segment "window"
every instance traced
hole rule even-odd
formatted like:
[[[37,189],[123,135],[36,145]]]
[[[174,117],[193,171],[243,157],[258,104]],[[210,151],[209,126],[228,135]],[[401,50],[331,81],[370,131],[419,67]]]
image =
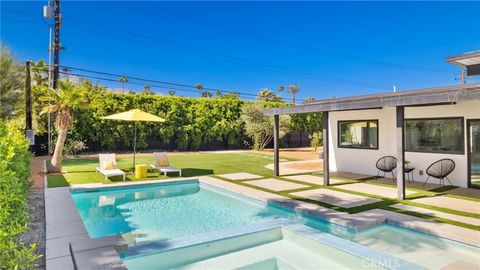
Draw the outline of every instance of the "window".
[[[370,149],[378,149],[378,120],[359,120],[355,121],[338,121],[338,148],[347,148]]]
[[[460,118],[443,118],[421,119],[409,119],[405,120],[405,151],[422,152],[449,153],[456,154],[464,154],[464,119],[459,117]]]

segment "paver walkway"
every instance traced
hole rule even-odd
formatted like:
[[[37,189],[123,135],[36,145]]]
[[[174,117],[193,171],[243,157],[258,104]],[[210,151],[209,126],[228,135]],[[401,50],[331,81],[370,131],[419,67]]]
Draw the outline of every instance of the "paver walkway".
[[[305,173],[309,173],[317,171],[321,171],[318,169],[309,169],[303,168],[305,169],[290,167],[293,166],[298,166],[312,164],[316,164],[320,162],[317,160],[306,160],[304,161],[293,161],[283,162],[279,163],[279,167],[280,175],[300,174]],[[269,164],[264,167],[273,171],[274,167],[273,163]]]
[[[297,189],[301,188],[308,187],[307,185],[303,185],[285,181],[278,180],[271,178],[273,179],[266,179],[243,182],[245,183],[256,186],[275,191],[280,191]]]
[[[435,197],[430,197],[415,199],[411,201],[415,202],[445,208],[466,212],[473,213],[480,213],[480,202],[474,201],[455,198],[444,196],[437,196]]]
[[[262,176],[252,174],[243,172],[239,172],[241,173],[234,173],[219,175],[217,176],[232,180],[242,180],[255,179],[262,178]]]
[[[297,175],[293,176],[286,176],[282,178],[284,178],[299,181],[315,184],[319,185],[323,185],[323,177],[310,175]],[[330,184],[334,184],[346,182],[344,180],[334,179],[335,178],[330,178]]]
[[[381,201],[381,200],[373,198],[351,194],[327,189],[313,189],[315,190],[310,190],[292,193],[290,194],[297,196],[303,197],[314,200],[317,200],[321,202],[346,208],[349,208],[363,205]]]
[[[389,198],[397,198],[397,189],[392,187],[388,187],[371,184],[360,183],[356,183],[354,184],[348,184],[339,186],[338,188],[354,191],[370,194]],[[416,192],[413,191],[405,190],[405,192],[407,196]]]
[[[450,194],[464,196],[469,197],[476,198],[480,199],[480,189],[468,188],[454,188],[456,189],[449,190],[444,193]]]
[[[480,226],[480,219],[452,214],[424,208],[418,207],[402,204],[394,204],[396,205],[392,205],[392,207],[399,209],[420,213],[433,216],[436,217],[443,218],[460,222],[477,226]]]

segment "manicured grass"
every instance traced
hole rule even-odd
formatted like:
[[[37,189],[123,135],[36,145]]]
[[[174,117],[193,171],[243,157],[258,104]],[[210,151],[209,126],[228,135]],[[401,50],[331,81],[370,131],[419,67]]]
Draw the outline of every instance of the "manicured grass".
[[[269,164],[274,162],[270,155],[239,153],[224,153],[220,154],[212,153],[196,153],[190,154],[171,155],[169,158],[171,165],[182,168],[182,177],[189,177],[225,174],[239,172],[247,172],[266,177],[272,177],[272,171],[264,167]],[[95,169],[98,165],[98,159],[72,159],[64,161],[63,171],[68,172],[61,175],[48,175],[48,186],[52,187],[67,186],[73,184],[96,183],[104,183],[104,177],[101,173],[96,173]],[[133,174],[127,175],[127,181],[136,181],[158,179],[166,179],[179,176],[173,172],[167,177],[155,171],[150,171],[145,179],[135,179]],[[119,168],[127,172],[132,172],[132,158],[117,158],[117,164]],[[155,159],[153,157],[136,157],[136,164],[153,164]],[[122,182],[122,176],[110,178],[106,183],[115,183]],[[292,160],[294,159],[281,157],[287,160]]]
[[[394,208],[390,206],[399,203],[475,218],[480,218],[480,213],[469,213],[422,204],[411,201],[411,199],[430,196],[451,196],[443,193],[449,189],[441,189],[433,191],[428,191],[417,189],[409,189],[416,192],[404,200],[393,199],[355,191],[340,189],[343,184],[362,182],[376,185],[393,187],[373,181],[364,181],[340,178],[336,178],[349,181],[348,182],[325,186],[272,176],[272,171],[264,167],[273,162],[272,154],[232,153],[196,153],[192,154],[183,154],[171,155],[169,159],[171,164],[183,170],[183,177],[212,176],[225,181],[255,189],[280,195],[285,197],[318,205],[332,209],[353,214],[378,208],[428,219],[476,230],[480,230],[479,226],[459,222]],[[98,163],[98,159],[72,159],[65,160],[63,170],[68,172],[61,175],[48,175],[48,187],[57,187],[87,183],[104,183],[104,175],[94,172]],[[381,199],[383,201],[350,208],[344,208],[318,201],[292,195],[291,193],[306,190],[317,189],[322,188],[373,198]],[[247,172],[267,178],[272,178],[305,185],[308,186],[300,189],[284,191],[274,191],[248,184],[248,180],[233,181],[219,177],[218,175],[238,172]],[[145,179],[134,179],[133,175],[127,175],[127,181],[135,181],[159,179],[170,179],[178,176],[173,173],[167,177],[155,171],[150,171]],[[116,158],[119,168],[128,172],[132,172],[132,158]],[[136,164],[152,164],[154,161],[153,157],[137,157]],[[122,177],[114,177],[105,182],[107,184],[122,182]],[[454,197],[468,199],[461,196],[453,196]],[[294,160],[294,159],[282,157],[287,160]],[[321,174],[314,174],[320,177]]]

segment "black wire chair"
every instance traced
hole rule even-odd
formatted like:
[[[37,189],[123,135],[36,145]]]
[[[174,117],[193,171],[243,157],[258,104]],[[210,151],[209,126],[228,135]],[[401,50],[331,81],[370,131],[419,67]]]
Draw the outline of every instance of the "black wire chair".
[[[451,173],[452,173],[455,168],[455,163],[453,160],[449,159],[442,159],[433,163],[427,168],[426,173],[428,176],[426,180],[423,185],[424,186],[428,181],[430,177],[436,178],[440,180],[440,182],[444,187],[444,182],[445,178],[450,184],[451,185],[453,185],[447,176]]]
[[[397,160],[395,157],[391,156],[383,156],[385,157],[381,157],[376,163],[376,168],[378,169],[377,178],[382,170],[383,174],[383,177],[385,177],[386,173],[391,173],[393,177],[394,180],[396,180],[395,173],[394,175],[393,171],[397,166]]]

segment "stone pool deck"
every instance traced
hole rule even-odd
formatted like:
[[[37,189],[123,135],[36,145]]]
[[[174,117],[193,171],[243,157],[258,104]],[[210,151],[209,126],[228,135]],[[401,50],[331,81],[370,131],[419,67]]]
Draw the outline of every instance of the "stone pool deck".
[[[122,237],[118,236],[90,239],[70,194],[70,189],[93,189],[174,182],[184,181],[197,179],[201,182],[215,187],[224,189],[271,204],[279,205],[329,222],[356,230],[362,230],[385,223],[391,224],[442,237],[475,246],[480,247],[480,231],[465,228],[381,209],[375,209],[354,214],[350,214],[314,204],[301,201],[238,184],[210,177],[193,177],[189,178],[179,178],[172,180],[154,180],[134,182],[124,182],[111,185],[105,185],[100,183],[75,185],[70,188],[45,188],[46,223],[46,261],[47,269],[74,269],[74,262],[78,269],[126,269],[119,257],[117,252],[126,248],[126,242]],[[352,194],[339,192],[341,196],[351,196]],[[244,180],[245,183],[258,181],[260,180]],[[312,189],[316,192],[328,189]]]

